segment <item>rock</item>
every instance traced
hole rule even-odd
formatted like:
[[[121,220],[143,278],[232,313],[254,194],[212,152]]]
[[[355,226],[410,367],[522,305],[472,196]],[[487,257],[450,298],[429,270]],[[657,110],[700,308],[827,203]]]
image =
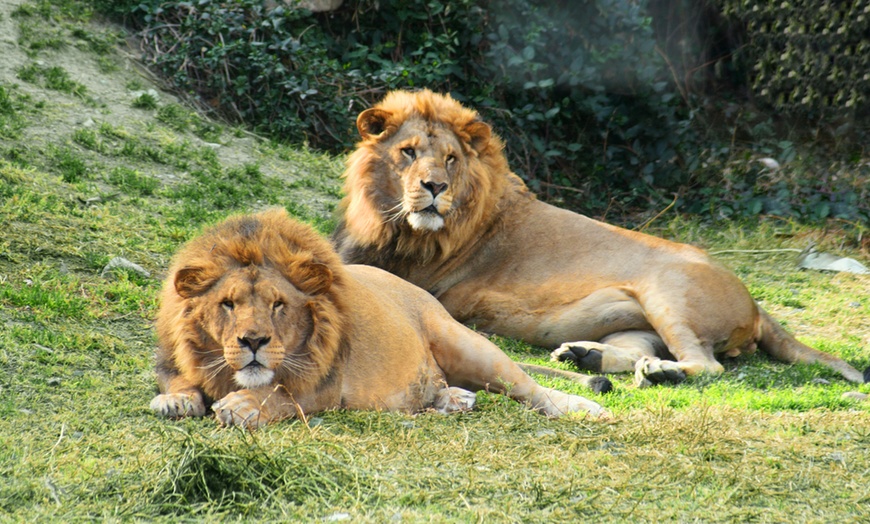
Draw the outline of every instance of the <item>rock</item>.
[[[326,12],[338,9],[342,4],[344,0],[285,0],[281,3],[292,9],[305,9],[314,12]],[[267,3],[267,7],[276,6],[278,2],[271,1]]]
[[[858,392],[847,392],[842,395],[842,398],[846,399],[850,399],[854,400],[863,401],[867,400],[870,395]]]
[[[115,257],[104,267],[101,273],[101,277],[105,278],[109,274],[113,272],[117,268],[129,270],[139,274],[148,279],[151,275],[147,270],[140,266],[121,257]]]
[[[826,253],[817,251],[812,243],[801,253],[798,263],[798,267],[802,269],[810,269],[823,271],[846,272],[858,274],[870,274],[870,270],[854,259],[843,257],[839,257]]]

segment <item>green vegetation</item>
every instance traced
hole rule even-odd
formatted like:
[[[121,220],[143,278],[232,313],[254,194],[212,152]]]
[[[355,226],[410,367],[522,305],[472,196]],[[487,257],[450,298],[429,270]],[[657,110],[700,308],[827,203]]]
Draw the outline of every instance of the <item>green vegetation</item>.
[[[540,194],[581,210],[599,212],[673,205],[677,211],[716,217],[774,215],[812,220],[831,218],[866,222],[870,217],[865,180],[870,174],[865,145],[870,134],[867,104],[868,13],[864,2],[798,1],[759,6],[740,0],[598,0],[581,2],[384,0],[345,2],[338,10],[318,14],[252,0],[196,3],[160,0],[112,2],[94,0],[90,3],[140,29],[148,62],[176,87],[209,111],[217,110],[225,118],[246,123],[264,135],[333,152],[348,150],[357,138],[352,123],[357,113],[393,89],[425,87],[447,92],[480,111],[506,140],[512,167]],[[782,167],[772,172],[756,160],[774,157]]]
[[[868,404],[840,398],[849,389],[870,393],[870,385],[852,386],[819,366],[785,366],[760,355],[728,361],[722,378],[696,377],[676,387],[634,389],[628,376],[615,377],[616,392],[598,397],[564,381],[540,378],[541,382],[595,398],[613,412],[609,423],[571,417],[551,421],[499,396],[480,392],[478,410],[455,416],[336,411],[279,423],[255,433],[217,428],[212,419],[171,421],[157,419],[147,406],[155,392],[153,320],[162,277],[176,248],[206,226],[230,214],[279,205],[328,234],[339,190],[343,158],[256,138],[240,127],[215,124],[166,95],[154,100],[155,108],[135,108],[136,92],[155,87],[126,67],[106,71],[91,57],[102,51],[77,46],[77,31],[100,32],[81,2],[22,3],[13,18],[3,11],[0,21],[56,28],[64,46],[20,49],[23,61],[39,55],[35,84],[17,77],[14,67],[0,70],[0,335],[0,522],[135,521],[238,521],[470,522],[659,521],[857,522],[870,519]],[[767,308],[805,341],[863,368],[870,364],[870,305],[866,276],[797,272],[791,252],[757,254],[730,250],[802,248],[812,239],[821,250],[867,260],[867,229],[831,220],[821,227],[772,216],[751,222],[711,220],[666,213],[644,226],[646,232],[703,246],[736,271]],[[42,72],[55,67],[77,71],[89,96],[108,85],[114,90],[98,108],[73,90],[49,89]],[[494,340],[516,359],[547,364],[545,351],[498,337]],[[130,270],[102,271],[117,256],[142,266],[151,276]],[[104,55],[123,64],[123,58],[107,49]]]

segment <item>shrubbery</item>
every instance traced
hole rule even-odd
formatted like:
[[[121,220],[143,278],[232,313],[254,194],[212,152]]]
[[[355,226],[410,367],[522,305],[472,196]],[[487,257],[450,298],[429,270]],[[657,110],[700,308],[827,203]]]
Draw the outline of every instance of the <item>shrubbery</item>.
[[[596,0],[541,2],[526,0],[348,0],[337,12],[318,14],[283,7],[267,8],[262,0],[163,2],[156,0],[121,2],[93,1],[139,25],[146,59],[177,86],[227,117],[238,119],[271,136],[334,151],[347,150],[357,138],[353,124],[356,114],[392,89],[425,87],[448,92],[481,112],[506,140],[512,166],[536,191],[586,209],[676,201],[680,209],[729,215],[774,212],[812,217],[838,213],[845,218],[866,218],[870,210],[848,202],[861,201],[849,176],[816,180],[801,173],[769,182],[751,155],[796,156],[794,143],[778,139],[777,120],[742,103],[738,93],[759,84],[746,67],[747,54],[721,48],[742,44],[754,27],[735,14],[746,8],[737,0],[664,2],[660,0]],[[737,34],[735,39],[677,40],[665,27],[701,13],[712,34]],[[796,186],[810,193],[823,188],[828,202],[807,213]],[[685,72],[672,59],[677,48],[685,55],[710,56],[707,62]],[[741,140],[752,140],[757,151],[741,149]]]

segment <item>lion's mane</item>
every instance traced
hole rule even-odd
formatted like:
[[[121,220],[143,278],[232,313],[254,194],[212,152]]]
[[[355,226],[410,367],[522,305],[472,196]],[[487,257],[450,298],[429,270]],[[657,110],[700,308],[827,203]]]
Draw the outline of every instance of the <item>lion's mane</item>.
[[[518,198],[534,198],[519,178],[511,172],[503,151],[504,143],[480,118],[477,112],[464,107],[449,96],[425,90],[417,92],[393,91],[369,111],[366,119],[362,114],[356,123],[363,138],[346,161],[344,191],[346,196],[340,204],[340,214],[343,218],[334,237],[341,251],[352,249],[367,251],[360,257],[354,257],[382,267],[389,267],[398,259],[419,262],[446,259],[459,247],[482,235],[492,226],[498,210],[496,204],[512,193]],[[389,195],[384,195],[385,179],[391,175],[383,141],[399,130],[410,119],[421,119],[452,132],[462,145],[463,164],[467,166],[452,183],[456,194],[454,208],[444,217],[445,225],[440,231],[423,235],[414,233],[405,221],[387,221]]]

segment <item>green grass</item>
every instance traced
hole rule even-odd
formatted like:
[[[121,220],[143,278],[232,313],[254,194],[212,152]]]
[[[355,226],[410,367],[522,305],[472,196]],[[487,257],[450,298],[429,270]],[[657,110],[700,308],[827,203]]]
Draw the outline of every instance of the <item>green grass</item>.
[[[132,106],[141,109],[145,109],[152,110],[157,109],[158,105],[157,99],[154,95],[147,93],[142,93],[133,101]]]
[[[48,89],[62,92],[82,97],[87,93],[87,88],[83,85],[71,79],[67,71],[59,66],[43,66],[36,63],[32,63],[22,67],[18,71],[18,78],[28,83],[41,85]]]
[[[695,377],[676,387],[635,389],[629,376],[613,377],[617,390],[606,396],[593,395],[566,381],[538,377],[542,383],[595,398],[614,414],[608,423],[573,417],[548,420],[502,397],[480,392],[476,411],[453,416],[334,411],[276,424],[255,433],[218,428],[212,419],[169,421],[156,418],[147,407],[155,391],[153,325],[160,283],[174,251],[204,227],[230,214],[279,205],[327,234],[333,227],[343,159],[252,138],[245,130],[213,123],[169,101],[134,118],[117,118],[114,105],[97,112],[79,95],[57,105],[40,69],[30,91],[0,83],[0,119],[15,116],[0,148],[0,383],[0,522],[122,521],[268,521],[441,522],[690,521],[713,522],[857,522],[869,519],[870,405],[840,398],[848,390],[870,391],[870,385],[852,386],[820,366],[786,366],[759,355],[727,361],[722,377]],[[717,257],[736,271],[766,308],[806,342],[846,359],[860,369],[870,364],[870,302],[867,277],[795,271],[793,253],[723,253]],[[711,249],[801,248],[814,239],[822,250],[866,260],[860,228],[814,227],[772,218],[752,223],[704,223],[680,217],[661,217],[646,231]],[[26,4],[16,16],[32,24],[53,21],[69,44],[85,40],[86,10],[68,2]],[[517,360],[548,364],[546,351],[496,336],[495,342]],[[116,256],[143,266],[153,277],[120,271],[101,276],[103,267]],[[49,67],[75,45],[35,50]],[[149,88],[139,76],[113,80],[126,92]],[[84,115],[94,118],[94,126],[69,125]],[[203,138],[199,130],[212,127],[223,132]]]

